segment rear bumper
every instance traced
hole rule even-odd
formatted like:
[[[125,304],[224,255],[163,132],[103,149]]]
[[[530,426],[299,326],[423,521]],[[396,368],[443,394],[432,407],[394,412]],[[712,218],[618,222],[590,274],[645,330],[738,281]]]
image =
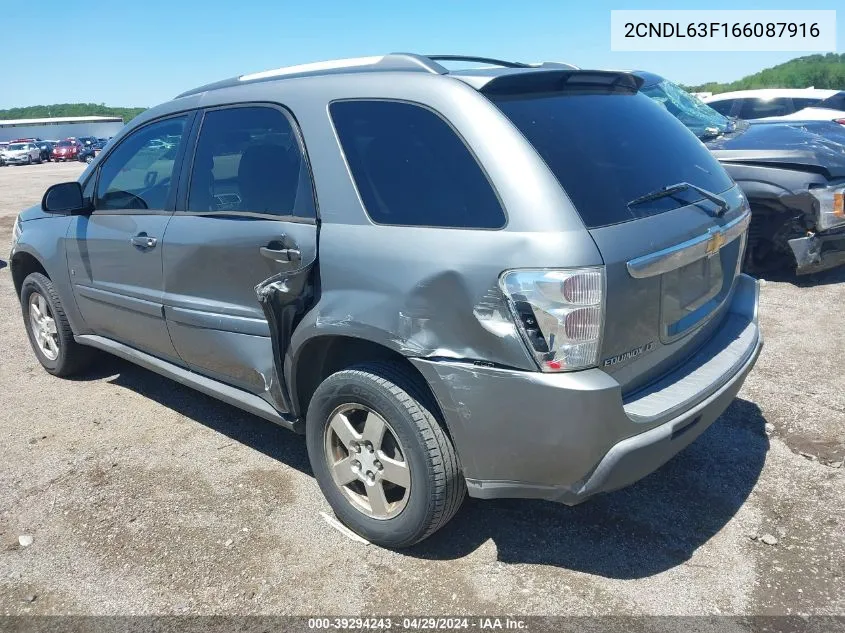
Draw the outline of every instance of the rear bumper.
[[[845,264],[845,228],[794,239],[787,241],[795,257],[797,266],[796,270],[797,274],[808,274],[822,271]]]
[[[641,393],[623,401],[620,384],[598,368],[569,374],[546,374],[477,366],[472,364],[411,359],[432,386],[458,451],[471,496],[482,498],[516,497],[548,499],[573,505],[594,495],[623,487],[651,473],[691,443],[718,418],[735,397],[763,347],[757,320],[757,283],[743,274],[738,280],[723,330],[684,364]]]

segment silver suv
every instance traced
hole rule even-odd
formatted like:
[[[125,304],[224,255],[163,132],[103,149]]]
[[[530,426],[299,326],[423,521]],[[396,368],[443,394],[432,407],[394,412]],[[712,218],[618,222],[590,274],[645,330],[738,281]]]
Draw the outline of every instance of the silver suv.
[[[133,119],[76,181],[52,186],[39,206],[20,214],[10,265],[32,347],[46,371],[63,377],[83,369],[95,349],[107,351],[305,435],[313,471],[330,505],[344,523],[370,541],[390,547],[408,546],[427,537],[454,516],[464,497],[532,497],[572,504],[635,481],[657,468],[699,436],[729,405],[760,352],[756,281],[739,273],[750,214],[741,191],[693,134],[640,91],[641,80],[630,74],[478,59],[394,54],[278,69],[239,77],[192,90]],[[446,61],[474,63],[475,69],[448,71]]]

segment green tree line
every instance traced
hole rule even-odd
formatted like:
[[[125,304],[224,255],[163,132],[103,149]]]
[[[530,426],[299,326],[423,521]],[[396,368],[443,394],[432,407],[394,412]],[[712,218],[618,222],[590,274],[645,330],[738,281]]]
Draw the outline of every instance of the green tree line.
[[[94,116],[119,116],[127,123],[147,108],[136,107],[113,107],[102,104],[84,103],[64,103],[62,104],[27,106],[0,110],[0,120],[63,117]]]
[[[800,57],[729,83],[710,82],[695,86],[686,86],[687,91],[698,92],[711,92],[715,93],[762,88],[800,88],[813,87],[821,89],[845,90],[845,54],[828,53],[824,55],[819,54]]]
[[[763,88],[803,88],[812,86],[816,88],[845,90],[845,54],[828,53],[824,55],[817,54],[797,58],[729,83],[710,82],[693,86],[684,86],[688,91],[717,93],[730,91]],[[80,116],[121,116],[126,123],[146,109],[138,107],[116,107],[90,103],[65,103],[61,104],[30,106],[0,110],[0,120],[17,119]]]

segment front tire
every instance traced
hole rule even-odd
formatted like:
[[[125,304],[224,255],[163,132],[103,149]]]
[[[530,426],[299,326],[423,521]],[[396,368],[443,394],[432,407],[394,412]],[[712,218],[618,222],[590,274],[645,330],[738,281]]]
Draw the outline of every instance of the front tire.
[[[90,361],[92,353],[90,349],[76,343],[60,299],[51,280],[41,273],[32,273],[26,277],[23,283],[20,297],[24,321],[30,343],[37,358],[46,371],[56,376],[63,377],[74,375],[86,367]]]
[[[380,362],[361,364],[331,375],[316,389],[309,406],[306,423],[306,435],[309,458],[318,484],[338,518],[352,530],[372,543],[391,548],[408,547],[428,537],[451,519],[462,503],[466,490],[454,446],[435,416],[436,408],[411,372],[399,364]]]

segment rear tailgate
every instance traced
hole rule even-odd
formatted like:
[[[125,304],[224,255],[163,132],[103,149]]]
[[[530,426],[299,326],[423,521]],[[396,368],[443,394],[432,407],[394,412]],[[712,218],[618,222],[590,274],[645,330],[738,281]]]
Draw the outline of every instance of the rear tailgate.
[[[599,365],[618,380],[629,394],[681,363],[711,336],[718,325],[741,264],[748,213],[744,195],[697,137],[662,107],[637,91],[640,84],[621,72],[615,81],[609,73],[562,71],[558,82],[552,74],[529,85],[515,77],[484,90],[541,155],[568,195],[598,247],[606,265],[606,307]]]
[[[589,231],[605,259],[607,281],[606,312],[600,367],[615,377],[625,392],[630,392],[668,371],[696,350],[720,323],[724,308],[740,269],[749,215],[745,200],[737,186],[722,194],[730,209],[720,216],[715,216],[713,203],[703,201],[655,216]]]

